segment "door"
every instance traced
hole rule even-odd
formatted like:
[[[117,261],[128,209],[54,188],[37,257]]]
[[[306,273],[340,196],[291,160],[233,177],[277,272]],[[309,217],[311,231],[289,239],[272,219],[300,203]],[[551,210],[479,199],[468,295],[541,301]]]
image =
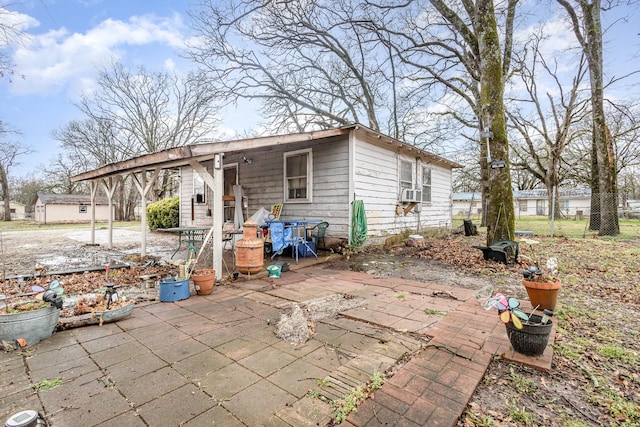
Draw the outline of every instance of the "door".
[[[224,191],[223,197],[224,205],[224,221],[233,223],[235,214],[235,209],[236,203],[233,190],[233,186],[238,184],[238,169],[237,164],[230,164],[224,166],[224,181],[223,185]]]

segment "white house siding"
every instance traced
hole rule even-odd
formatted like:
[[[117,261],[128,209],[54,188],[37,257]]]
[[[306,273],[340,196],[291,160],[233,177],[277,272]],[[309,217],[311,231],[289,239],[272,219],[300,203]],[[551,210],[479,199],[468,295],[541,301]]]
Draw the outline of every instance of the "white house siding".
[[[331,224],[327,231],[327,236],[346,236],[348,232],[349,197],[348,192],[348,144],[346,138],[301,144],[277,146],[261,150],[253,150],[247,153],[236,153],[224,156],[224,164],[238,163],[238,180],[248,201],[248,214],[251,215],[261,207],[269,210],[271,205],[284,202],[284,153],[311,148],[313,160],[312,171],[313,175],[312,202],[292,203],[284,203],[281,219],[321,219]],[[210,226],[213,218],[206,216],[207,207],[213,208],[211,192],[207,191],[205,205],[194,203],[194,220],[191,219],[191,200],[193,193],[193,169],[186,166],[181,172],[181,195],[180,226]],[[212,162],[206,162],[207,169],[211,172]],[[251,163],[244,162],[243,156],[247,156]]]
[[[26,217],[25,212],[25,205],[17,202],[11,201],[10,204],[10,212],[11,219],[15,220],[19,219],[23,219]],[[0,218],[4,218],[4,202],[0,202]]]
[[[363,200],[365,207],[370,243],[377,243],[382,237],[406,231],[418,230],[418,222],[420,222],[420,229],[436,227],[449,227],[451,223],[451,183],[452,177],[451,170],[438,165],[425,163],[421,160],[389,150],[382,144],[374,144],[356,139],[355,144],[354,173],[355,198]],[[400,160],[410,161],[414,165],[413,172],[413,183],[419,187],[422,183],[420,173],[422,166],[431,166],[432,174],[431,203],[422,203],[422,211],[419,215],[412,210],[405,217],[404,212],[398,215],[397,208],[403,209],[407,205],[400,202],[399,168]]]

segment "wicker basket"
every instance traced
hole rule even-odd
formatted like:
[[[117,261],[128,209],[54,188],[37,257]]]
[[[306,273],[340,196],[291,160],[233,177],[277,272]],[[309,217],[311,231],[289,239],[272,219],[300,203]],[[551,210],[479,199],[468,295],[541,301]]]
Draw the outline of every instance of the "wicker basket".
[[[541,316],[533,314],[528,323],[523,323],[523,329],[520,330],[516,328],[511,321],[505,325],[509,339],[515,351],[526,355],[535,356],[543,354],[548,342],[550,333],[553,325],[551,321],[546,324],[541,324]]]

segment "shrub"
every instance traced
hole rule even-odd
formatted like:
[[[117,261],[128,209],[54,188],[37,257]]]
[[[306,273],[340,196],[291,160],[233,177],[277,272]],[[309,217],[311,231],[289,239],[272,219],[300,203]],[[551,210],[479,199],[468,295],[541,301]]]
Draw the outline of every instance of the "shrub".
[[[170,228],[179,226],[179,206],[180,204],[179,197],[173,197],[171,198],[167,198],[151,204],[147,205],[147,221],[148,227],[152,230],[160,228]]]

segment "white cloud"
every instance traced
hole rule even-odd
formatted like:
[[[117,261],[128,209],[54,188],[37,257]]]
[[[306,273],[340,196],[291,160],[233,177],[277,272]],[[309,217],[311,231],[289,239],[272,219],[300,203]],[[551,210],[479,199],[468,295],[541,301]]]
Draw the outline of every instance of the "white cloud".
[[[16,79],[10,89],[15,95],[69,92],[76,92],[89,84],[97,69],[107,64],[113,59],[124,62],[128,59],[135,61],[139,58],[127,58],[127,50],[154,45],[163,46],[158,51],[163,54],[162,49],[166,49],[166,56],[174,56],[173,49],[181,49],[184,45],[184,39],[180,31],[185,27],[178,14],[168,18],[159,18],[152,15],[133,16],[126,22],[110,19],[105,20],[85,33],[71,33],[63,28],[52,30],[42,34],[33,35],[23,44],[14,46],[15,74],[24,76],[24,79]],[[152,49],[146,49],[145,53],[149,53]]]
[[[17,31],[21,32],[25,32],[31,28],[39,27],[40,23],[35,19],[28,15],[18,12],[8,10],[4,8],[0,7],[0,19],[4,28],[11,28]],[[7,40],[1,40],[0,38],[0,42],[4,44]],[[6,36],[6,33],[2,32],[1,36]]]

